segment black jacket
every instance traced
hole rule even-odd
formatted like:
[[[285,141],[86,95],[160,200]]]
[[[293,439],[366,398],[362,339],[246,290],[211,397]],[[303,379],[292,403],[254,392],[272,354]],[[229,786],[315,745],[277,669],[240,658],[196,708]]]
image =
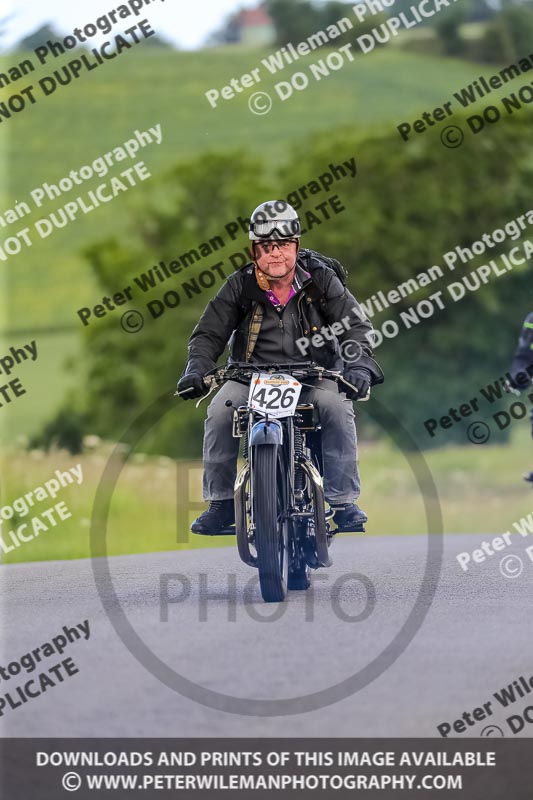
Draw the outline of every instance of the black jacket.
[[[300,250],[296,269],[309,271],[311,277],[304,280],[301,288],[292,302],[297,304],[297,323],[301,337],[311,338],[311,345],[302,361],[313,361],[327,368],[341,371],[350,365],[344,363],[339,346],[351,339],[361,346],[361,356],[353,366],[366,368],[370,373],[372,385],[382,383],[384,379],[382,370],[374,359],[372,349],[372,325],[355,298],[332,270],[317,258],[309,256],[306,250]],[[230,361],[249,361],[261,328],[265,305],[270,302],[256,281],[254,265],[250,263],[231,275],[205,309],[189,340],[188,349],[188,361],[183,375],[194,373],[204,375],[215,367],[228,342],[230,346]],[[320,329],[347,318],[347,328],[343,325],[343,332],[331,340],[324,339],[322,346],[314,346],[311,337],[320,333]]]

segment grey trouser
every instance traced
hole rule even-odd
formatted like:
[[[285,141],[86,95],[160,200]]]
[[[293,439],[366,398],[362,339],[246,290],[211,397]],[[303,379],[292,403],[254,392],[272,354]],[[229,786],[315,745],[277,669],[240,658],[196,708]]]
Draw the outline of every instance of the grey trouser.
[[[326,500],[331,504],[351,503],[359,498],[360,482],[357,461],[357,446],[354,411],[352,401],[339,393],[335,381],[323,380],[320,384],[323,389],[313,388],[303,388],[299,402],[313,403],[318,409],[321,423],[322,451],[324,471],[324,487]],[[221,500],[233,498],[233,493],[240,439],[232,437],[232,423],[233,409],[224,405],[229,398],[235,407],[246,404],[249,391],[249,387],[231,380],[220,389],[209,405],[205,425],[203,456],[204,465],[203,484],[203,500]]]

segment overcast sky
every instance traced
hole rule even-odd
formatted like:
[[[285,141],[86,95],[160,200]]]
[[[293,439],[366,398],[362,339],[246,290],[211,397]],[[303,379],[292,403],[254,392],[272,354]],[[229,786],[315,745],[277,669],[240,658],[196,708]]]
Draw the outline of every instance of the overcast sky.
[[[138,19],[149,18],[157,32],[165,38],[170,39],[184,49],[192,49],[201,45],[209,34],[220,26],[226,15],[240,7],[255,7],[259,0],[197,0],[193,3],[189,0],[155,0]],[[11,17],[2,40],[2,47],[9,47],[22,37],[32,32],[43,24],[49,22],[59,31],[67,34],[75,28],[94,21],[97,17],[116,8],[128,0],[84,0],[78,3],[71,0],[0,0],[0,18]],[[129,27],[130,17],[122,21]]]

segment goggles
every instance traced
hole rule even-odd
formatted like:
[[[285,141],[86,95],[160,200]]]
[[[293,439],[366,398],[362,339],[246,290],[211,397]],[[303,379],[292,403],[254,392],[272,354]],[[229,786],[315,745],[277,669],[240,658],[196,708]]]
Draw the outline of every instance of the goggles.
[[[285,239],[297,237],[301,236],[301,231],[300,224],[298,219],[290,220],[270,220],[251,222],[250,229],[258,238],[273,239]]]

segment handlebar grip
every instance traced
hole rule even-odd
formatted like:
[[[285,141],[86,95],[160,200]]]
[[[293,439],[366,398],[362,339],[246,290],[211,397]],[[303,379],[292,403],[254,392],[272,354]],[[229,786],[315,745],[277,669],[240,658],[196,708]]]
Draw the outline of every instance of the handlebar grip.
[[[351,398],[356,402],[365,402],[369,400],[371,392],[371,388],[370,386],[365,397],[361,397]],[[354,391],[358,391],[355,386],[350,383],[345,378],[341,376],[338,381],[345,384],[350,387]]]
[[[216,380],[214,376],[207,376],[202,379],[206,388],[210,388],[214,385],[216,385]],[[182,396],[191,392],[195,390],[192,386],[186,389],[181,391],[176,391],[173,396]]]

